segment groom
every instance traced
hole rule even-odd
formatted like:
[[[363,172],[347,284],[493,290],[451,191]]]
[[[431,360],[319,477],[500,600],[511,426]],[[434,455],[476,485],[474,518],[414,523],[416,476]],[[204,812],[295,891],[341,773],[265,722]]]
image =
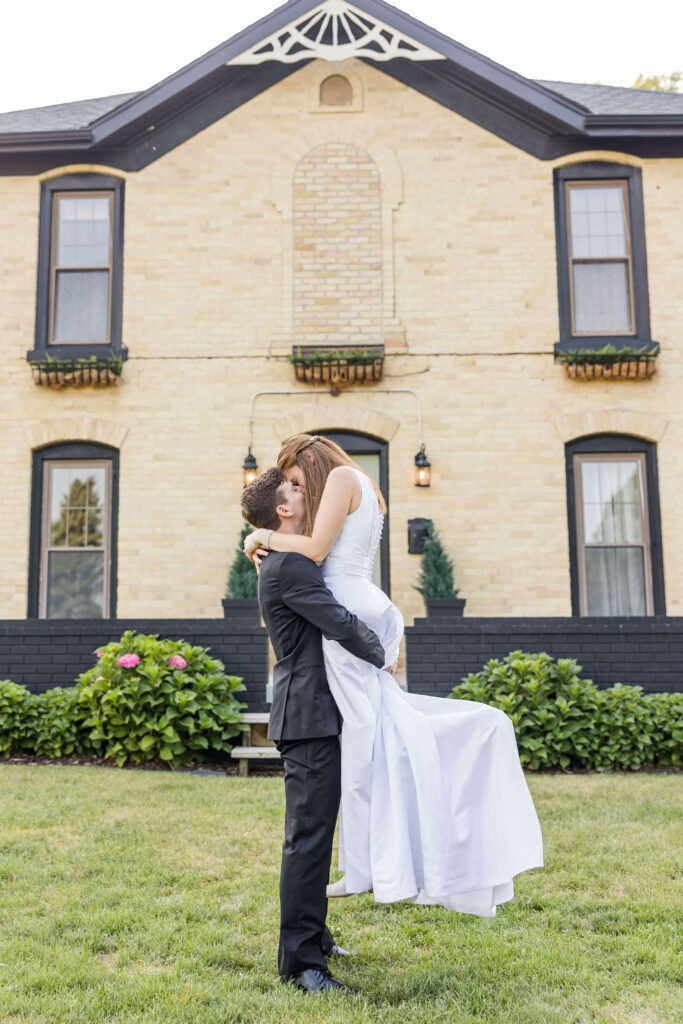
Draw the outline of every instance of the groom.
[[[338,641],[347,650],[381,669],[385,654],[377,636],[333,598],[316,563],[299,554],[270,551],[261,564],[259,580],[259,604],[277,659],[273,674],[273,696],[268,733],[282,755],[285,774],[286,815],[280,884],[281,919],[278,964],[280,977],[308,991],[346,988],[328,972],[325,956],[340,952],[325,925],[327,908],[326,887],[329,876],[333,838],[340,797],[340,716],[326,679],[321,636]],[[242,491],[242,514],[254,527],[302,534],[306,517],[303,491],[287,480],[280,469],[273,466]]]

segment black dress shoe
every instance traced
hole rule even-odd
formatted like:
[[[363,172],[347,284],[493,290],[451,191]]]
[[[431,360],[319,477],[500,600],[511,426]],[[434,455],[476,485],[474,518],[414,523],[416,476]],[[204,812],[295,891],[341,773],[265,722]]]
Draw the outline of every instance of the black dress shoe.
[[[318,992],[330,990],[338,990],[346,993],[350,990],[335,979],[328,973],[324,973],[318,969],[310,968],[294,976],[293,981],[296,986],[308,992]]]
[[[324,955],[327,957],[333,956],[342,957],[346,957],[354,955],[352,952],[336,944],[334,944],[330,949],[326,951]]]

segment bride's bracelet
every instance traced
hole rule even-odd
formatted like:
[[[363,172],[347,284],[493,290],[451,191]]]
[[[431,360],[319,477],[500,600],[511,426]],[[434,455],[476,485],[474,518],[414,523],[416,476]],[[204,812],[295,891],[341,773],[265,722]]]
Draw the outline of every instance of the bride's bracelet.
[[[271,550],[270,545],[270,539],[274,531],[272,529],[265,531],[265,538],[262,544],[262,546],[268,550]]]

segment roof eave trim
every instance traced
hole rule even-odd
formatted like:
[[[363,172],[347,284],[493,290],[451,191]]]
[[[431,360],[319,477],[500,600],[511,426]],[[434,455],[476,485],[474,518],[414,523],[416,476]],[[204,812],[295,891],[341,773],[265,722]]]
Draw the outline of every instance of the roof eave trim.
[[[79,129],[79,130],[21,132],[0,133],[0,152],[26,152],[47,151],[67,149],[89,149],[93,143],[93,133],[88,129]]]
[[[95,142],[100,143],[134,121],[151,113],[161,104],[174,98],[177,94],[194,85],[202,78],[224,65],[232,58],[262,40],[266,24],[268,33],[286,26],[298,13],[304,13],[316,5],[312,0],[291,1],[179,70],[91,124]],[[300,63],[305,64],[311,60],[307,57]]]
[[[591,133],[598,133],[631,134],[649,137],[653,135],[659,135],[665,137],[683,134],[683,116],[676,114],[636,114],[606,115],[589,115],[586,119],[586,129]]]

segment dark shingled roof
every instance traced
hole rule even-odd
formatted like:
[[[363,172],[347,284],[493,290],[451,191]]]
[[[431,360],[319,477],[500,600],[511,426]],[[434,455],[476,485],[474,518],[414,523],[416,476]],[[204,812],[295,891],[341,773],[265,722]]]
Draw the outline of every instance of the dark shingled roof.
[[[537,80],[538,84],[582,106],[593,115],[634,115],[683,114],[683,94],[596,84],[584,84]]]
[[[593,115],[613,115],[683,114],[683,94],[596,84],[588,84],[535,80],[537,84],[580,105]],[[55,131],[66,131],[83,129],[139,94],[133,92],[5,113],[0,113],[0,133]]]
[[[0,133],[20,132],[67,131],[85,128],[105,114],[113,110],[138,94],[137,92],[122,94],[5,113],[0,113]]]

